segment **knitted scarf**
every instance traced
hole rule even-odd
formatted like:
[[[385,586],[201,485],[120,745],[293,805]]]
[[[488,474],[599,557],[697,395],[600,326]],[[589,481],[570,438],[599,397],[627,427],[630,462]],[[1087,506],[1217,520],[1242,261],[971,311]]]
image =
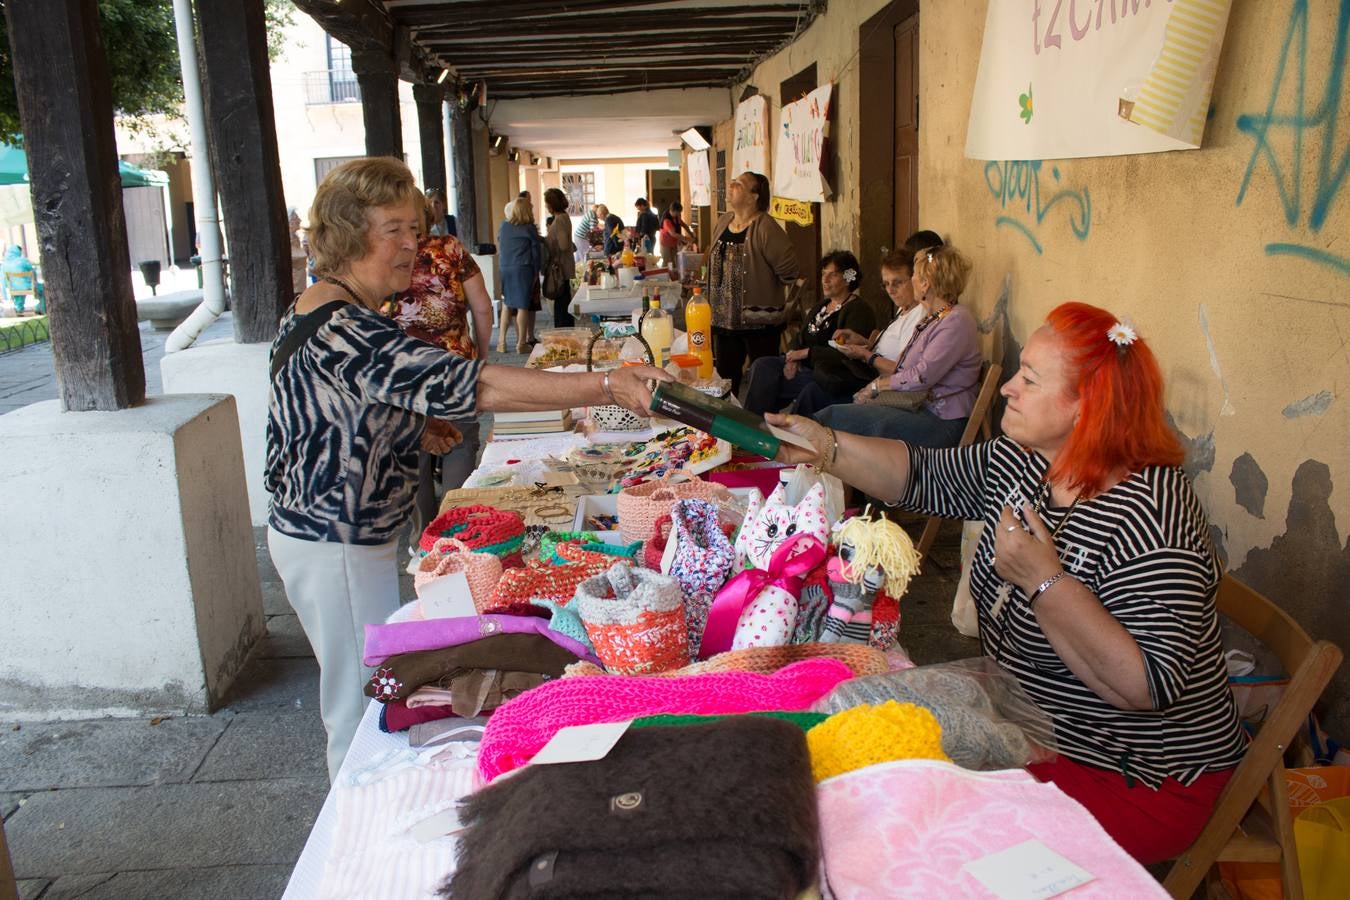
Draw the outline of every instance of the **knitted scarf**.
[[[771,675],[729,672],[673,678],[605,676],[563,679],[545,684],[500,706],[490,719],[479,750],[479,772],[485,782],[525,764],[564,726],[620,721],[661,713],[723,714],[767,710],[804,710],[836,685],[853,676],[847,665],[834,659],[811,659],[792,664]]]

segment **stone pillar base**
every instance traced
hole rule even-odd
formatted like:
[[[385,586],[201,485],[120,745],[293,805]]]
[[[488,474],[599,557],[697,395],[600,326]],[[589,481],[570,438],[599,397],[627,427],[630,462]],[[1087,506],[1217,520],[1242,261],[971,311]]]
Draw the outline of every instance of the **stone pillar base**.
[[[227,338],[197,343],[184,350],[167,354],[159,361],[164,394],[231,394],[235,399],[238,413],[239,435],[242,442],[250,516],[254,527],[267,525],[270,496],[263,485],[266,452],[265,441],[270,365],[270,343],[241,344]]]
[[[0,717],[34,719],[123,715],[204,713],[217,707],[266,627],[248,507],[236,404],[229,396],[178,395],[151,398],[137,408],[113,412],[62,413],[56,400],[35,404],[0,417],[0,497],[4,497],[4,563],[0,570],[0,597],[6,652],[0,656]]]

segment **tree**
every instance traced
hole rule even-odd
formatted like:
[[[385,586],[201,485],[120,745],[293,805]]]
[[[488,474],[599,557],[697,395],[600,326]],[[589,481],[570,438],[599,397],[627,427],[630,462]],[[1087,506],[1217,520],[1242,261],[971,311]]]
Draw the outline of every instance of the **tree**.
[[[133,127],[156,115],[179,116],[184,100],[172,0],[99,0],[98,4],[103,43],[110,76],[114,107],[117,115]],[[22,139],[6,20],[0,16],[0,141],[18,145]],[[281,31],[292,21],[294,10],[291,0],[264,0],[268,22],[269,54],[274,58],[279,51]]]

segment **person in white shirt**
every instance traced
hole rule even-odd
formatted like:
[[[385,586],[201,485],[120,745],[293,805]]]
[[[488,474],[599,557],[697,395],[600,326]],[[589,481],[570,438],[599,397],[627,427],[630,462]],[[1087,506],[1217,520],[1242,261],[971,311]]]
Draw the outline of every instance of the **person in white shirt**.
[[[901,355],[927,316],[927,311],[914,292],[912,279],[915,255],[921,251],[943,246],[942,238],[933,231],[923,230],[912,234],[902,247],[891,250],[882,258],[881,273],[883,285],[895,306],[894,317],[885,329],[865,335],[846,328],[837,329],[832,336],[832,350],[813,359],[818,378],[803,389],[794,407],[794,412],[805,415],[814,415],[834,405],[850,403],[858,386],[874,381],[878,376],[889,377],[896,371]]]
[[[882,284],[896,307],[895,316],[888,327],[878,335],[863,336],[848,330],[840,330],[832,337],[842,354],[872,367],[878,375],[888,376],[894,373],[899,357],[925,316],[925,309],[915,296],[912,288],[913,260],[918,251],[943,246],[941,236],[930,230],[921,230],[911,235],[901,248],[894,249],[884,256],[881,265]]]

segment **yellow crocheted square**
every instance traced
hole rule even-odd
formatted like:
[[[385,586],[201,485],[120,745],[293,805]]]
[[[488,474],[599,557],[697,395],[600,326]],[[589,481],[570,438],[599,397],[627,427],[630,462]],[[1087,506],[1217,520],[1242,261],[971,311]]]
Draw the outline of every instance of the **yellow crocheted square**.
[[[950,761],[941,746],[941,726],[931,712],[913,704],[890,700],[878,706],[864,704],[839,712],[806,733],[814,777],[818,781],[874,764],[902,759],[932,759]]]

